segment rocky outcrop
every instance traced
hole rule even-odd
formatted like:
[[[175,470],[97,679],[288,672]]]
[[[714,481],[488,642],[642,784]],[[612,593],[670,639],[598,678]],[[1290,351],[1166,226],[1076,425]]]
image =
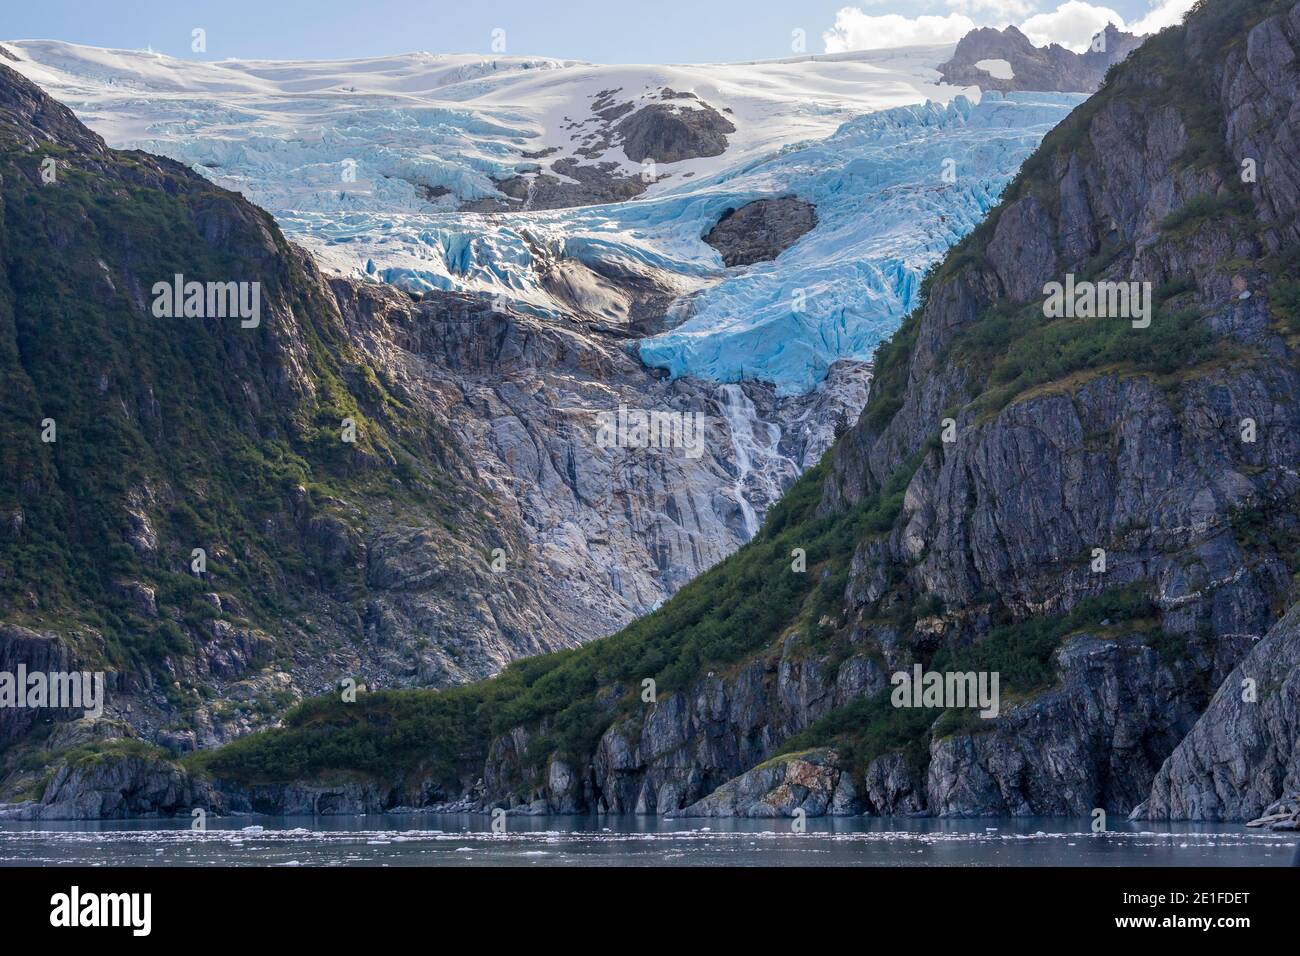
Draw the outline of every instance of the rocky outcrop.
[[[462,202],[458,209],[465,212],[530,211],[566,208],[627,200],[641,195],[655,179],[628,172],[619,164],[609,160],[585,164],[576,157],[565,157],[553,161],[546,172],[539,164],[523,164],[524,172],[492,181],[502,197],[484,197]]]
[[[811,753],[774,758],[724,784],[707,797],[679,811],[676,815],[684,817],[738,817],[755,818],[790,817],[800,810],[810,817],[837,812],[853,813],[856,802],[851,781],[836,768],[836,756],[833,751],[816,751]]]
[[[593,95],[588,117],[578,120],[565,116],[564,128],[577,143],[575,154],[551,159],[558,147],[524,151],[516,174],[492,180],[500,195],[471,199],[460,204],[460,211],[487,212],[510,210],[534,211],[622,201],[635,198],[668,173],[658,173],[656,166],[723,154],[736,127],[721,112],[691,93],[666,88],[645,90],[639,97],[625,98],[621,89],[602,90]],[[621,158],[643,166],[630,172]]]
[[[1146,795],[1162,757],[1182,739],[1205,703],[1200,675],[1215,668],[1203,656],[1208,649],[1196,648],[1184,659],[1168,667],[1151,647],[1133,640],[1119,641],[1083,634],[1069,640],[1055,655],[1059,686],[1014,709],[981,732],[954,734],[932,742],[926,793],[927,807],[938,816],[1090,815],[1095,808],[1125,813]]]
[[[1246,823],[1248,827],[1282,831],[1293,831],[1300,830],[1300,794],[1293,794],[1276,801],[1265,809],[1261,816]]]
[[[947,83],[963,86],[978,86],[986,90],[1010,91],[1022,90],[1090,93],[1099,88],[1110,66],[1123,60],[1143,42],[1141,37],[1120,31],[1111,23],[1094,37],[1088,50],[1078,54],[1055,43],[1042,47],[1035,46],[1014,24],[1001,29],[989,27],[972,30],[960,40],[952,58],[938,68]]]
[[[56,635],[0,622],[0,673],[15,679],[21,665],[29,673],[64,672],[68,670],[68,648]],[[26,734],[40,721],[58,718],[68,719],[69,713],[29,707],[17,707],[9,704],[0,708],[0,750]]]
[[[623,153],[634,162],[672,163],[690,159],[721,155],[727,148],[727,135],[735,132],[735,126],[713,107],[693,96],[689,100],[667,103],[651,103],[641,107],[615,124],[614,131],[622,140]]]
[[[1211,702],[1182,741],[1165,760],[1149,792],[1149,798],[1132,812],[1134,819],[1217,821],[1247,821],[1260,816],[1278,824],[1295,816],[1294,794],[1300,791],[1300,605],[1296,606],[1259,641],[1220,685]],[[1291,796],[1290,811],[1280,804]]]
[[[39,802],[27,806],[22,805],[0,813],[17,819],[64,820],[124,819],[160,815],[190,815],[195,808],[212,809],[221,808],[220,799],[210,786],[190,776],[166,759],[124,755],[93,759],[79,765],[65,765],[56,770]]]
[[[917,768],[910,765],[903,753],[890,753],[872,760],[863,775],[862,802],[868,812],[881,816],[928,816],[926,782]]]
[[[522,727],[492,743],[483,777],[485,801],[506,806],[540,802],[554,812],[591,811],[669,815],[697,803],[718,787],[773,755],[781,742],[837,708],[878,693],[886,687],[885,674],[873,660],[857,654],[837,663],[827,657],[805,656],[792,639],[776,657],[754,661],[730,675],[709,674],[688,691],[645,704],[640,712],[614,723],[603,733],[589,767],[567,767],[563,774],[530,770],[528,755],[529,732]]]
[[[30,758],[0,774],[0,793],[28,793],[31,797],[0,805],[0,819],[37,820],[81,820],[124,819],[145,816],[190,816],[194,810],[221,812],[226,808],[222,795],[211,783],[195,777],[172,761],[164,751],[141,742],[128,724],[105,718],[81,718],[54,726],[44,743],[48,766],[38,774],[30,769],[36,763]]]
[[[738,208],[727,210],[704,238],[705,242],[717,249],[727,267],[741,266],[774,259],[791,246],[803,235],[813,229],[817,223],[816,211],[812,204],[795,197],[754,200]]]

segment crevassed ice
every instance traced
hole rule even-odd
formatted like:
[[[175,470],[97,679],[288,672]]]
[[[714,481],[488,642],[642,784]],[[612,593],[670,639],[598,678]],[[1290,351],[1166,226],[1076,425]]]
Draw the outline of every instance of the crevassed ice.
[[[735,178],[716,183],[730,207],[761,195],[794,194],[817,204],[818,226],[772,263],[759,264],[696,294],[691,317],[678,328],[640,343],[642,360],[671,372],[725,382],[753,379],[772,381],[783,394],[804,392],[822,380],[830,363],[843,358],[867,359],[915,305],[923,271],[980,221],[1040,139],[1084,98],[1074,94],[985,93],[977,106],[960,97],[944,108],[933,104],[893,109],[851,121],[827,140],[790,151]]]
[[[617,263],[631,272],[652,273],[690,298],[687,322],[638,344],[642,361],[671,373],[727,383],[756,379],[774,383],[781,394],[797,394],[815,387],[838,358],[867,359],[915,305],[923,271],[980,221],[1042,137],[1084,98],[1076,94],[989,93],[976,104],[960,96],[944,107],[932,103],[886,110],[851,120],[826,140],[804,143],[649,198],[586,208],[489,216],[400,216],[288,214],[291,230],[334,246],[321,252],[345,262],[362,253],[382,280],[415,289],[439,288],[506,297],[517,306],[540,312],[563,311],[539,282],[533,267],[534,249],[592,264]],[[817,205],[818,225],[776,260],[739,270],[724,270],[720,255],[701,239],[726,211],[758,198],[794,194]]]
[[[683,325],[638,344],[643,361],[671,372],[725,383],[761,378],[788,395],[814,387],[837,358],[866,359],[914,305],[923,270],[980,221],[1032,148],[1084,97],[1071,93],[985,93],[976,105],[939,82],[934,69],[952,50],[924,48],[762,63],[689,67],[605,67],[539,59],[407,55],[370,60],[308,63],[178,61],[149,54],[31,41],[16,44],[22,70],[70,104],[115,144],[151,149],[188,163],[269,209],[292,238],[310,248],[326,268],[418,289],[445,289],[503,298],[536,313],[564,313],[534,269],[537,254],[649,274],[684,297],[671,311],[689,316]],[[719,108],[733,109],[738,128],[726,155],[665,166],[670,175],[634,201],[576,209],[480,215],[454,212],[457,201],[495,193],[491,178],[520,169],[520,148],[555,143],[570,151],[566,122],[599,91],[618,88],[627,96],[664,85],[696,90]],[[819,225],[775,261],[731,271],[701,238],[725,211],[757,198],[794,194],[816,203]],[[342,165],[355,160],[355,181],[343,179]],[[928,96],[949,103],[896,106]],[[616,147],[605,157],[632,169]],[[957,179],[944,181],[945,162]]]

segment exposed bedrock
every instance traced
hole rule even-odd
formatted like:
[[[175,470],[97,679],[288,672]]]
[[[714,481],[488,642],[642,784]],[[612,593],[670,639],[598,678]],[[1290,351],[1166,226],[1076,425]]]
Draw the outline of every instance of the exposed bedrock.
[[[817,225],[815,206],[797,197],[781,197],[772,199],[760,199],[726,211],[712,229],[703,237],[704,241],[719,251],[726,266],[735,267],[774,259]]]
[[[735,133],[735,126],[713,107],[697,99],[691,99],[688,106],[675,103],[653,103],[642,107],[619,121],[613,130],[621,136],[624,154],[634,162],[671,163],[689,159],[721,155],[727,148],[727,134]]]

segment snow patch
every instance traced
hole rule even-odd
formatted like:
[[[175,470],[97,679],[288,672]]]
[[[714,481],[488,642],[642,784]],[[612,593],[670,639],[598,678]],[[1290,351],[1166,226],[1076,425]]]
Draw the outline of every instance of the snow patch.
[[[987,73],[996,79],[1007,80],[1014,79],[1015,74],[1010,62],[1004,59],[984,59],[976,62],[975,67]]]

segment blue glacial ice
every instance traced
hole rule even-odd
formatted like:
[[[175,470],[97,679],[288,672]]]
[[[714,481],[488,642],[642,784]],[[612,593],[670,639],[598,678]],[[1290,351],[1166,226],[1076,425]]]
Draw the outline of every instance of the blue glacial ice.
[[[555,298],[539,266],[572,258],[607,276],[614,270],[645,275],[682,296],[670,313],[687,321],[636,346],[643,361],[672,373],[719,381],[768,380],[786,394],[809,390],[838,358],[866,359],[914,305],[923,271],[978,222],[1040,139],[1084,98],[1078,94],[985,92],[975,104],[939,81],[935,66],[952,53],[946,46],[747,64],[661,67],[614,67],[541,59],[413,54],[367,60],[299,63],[182,61],[151,54],[32,41],[12,45],[22,53],[17,65],[73,107],[114,145],[148,149],[181,160],[267,208],[290,236],[312,250],[326,270],[419,289],[453,290],[495,298],[562,321],[574,303]],[[520,172],[525,153],[543,145],[573,152],[572,116],[587,123],[594,94],[617,87],[631,98],[666,86],[694,91],[734,116],[738,130],[722,156],[663,165],[664,177],[634,201],[572,209],[520,210],[484,215],[456,211],[460,202],[498,194],[493,180]],[[724,212],[754,199],[793,194],[815,203],[820,224],[774,261],[729,271],[703,237]],[[626,321],[626,306],[594,275],[568,274],[586,312],[611,322]],[[636,171],[616,143],[597,158]],[[902,105],[930,95],[948,104]]]
[[[793,147],[749,169],[724,173],[682,195],[646,202],[644,212],[665,204],[699,236],[727,209],[763,196],[794,194],[816,204],[819,225],[774,261],[742,269],[695,294],[689,319],[677,328],[639,343],[641,359],[676,376],[686,375],[723,382],[756,379],[773,382],[781,394],[800,393],[817,385],[837,358],[867,359],[915,305],[924,270],[980,221],[1041,138],[1084,98],[1075,94],[985,93],[977,106],[961,96],[944,108],[930,103],[874,113],[849,122],[824,141]],[[721,269],[720,255],[711,264]]]

